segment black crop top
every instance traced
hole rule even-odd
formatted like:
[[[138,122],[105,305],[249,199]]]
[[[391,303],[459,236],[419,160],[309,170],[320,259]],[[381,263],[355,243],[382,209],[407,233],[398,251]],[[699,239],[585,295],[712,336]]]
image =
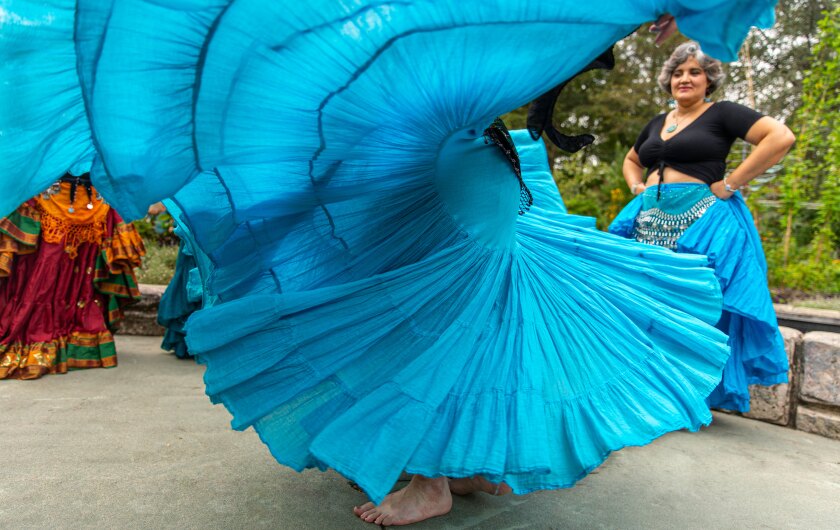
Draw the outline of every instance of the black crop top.
[[[662,140],[661,134],[666,114],[661,114],[652,119],[641,132],[634,146],[642,165],[648,169],[647,175],[666,166],[711,184],[722,179],[726,169],[726,158],[736,137],[743,139],[749,130],[763,115],[743,105],[726,101],[720,101],[715,103],[678,133],[667,140]]]

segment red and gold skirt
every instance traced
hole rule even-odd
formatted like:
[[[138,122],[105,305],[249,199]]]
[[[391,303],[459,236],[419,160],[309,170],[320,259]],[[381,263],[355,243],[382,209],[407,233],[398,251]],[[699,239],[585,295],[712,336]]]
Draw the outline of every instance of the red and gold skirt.
[[[112,333],[122,319],[122,307],[140,298],[133,267],[140,265],[144,250],[141,238],[130,223],[126,223],[94,192],[90,198],[82,187],[77,188],[74,201],[70,201],[70,184],[62,183],[57,193],[40,195],[28,201],[7,217],[0,219],[0,378],[34,379],[48,373],[64,373],[72,369],[116,366],[117,360]]]

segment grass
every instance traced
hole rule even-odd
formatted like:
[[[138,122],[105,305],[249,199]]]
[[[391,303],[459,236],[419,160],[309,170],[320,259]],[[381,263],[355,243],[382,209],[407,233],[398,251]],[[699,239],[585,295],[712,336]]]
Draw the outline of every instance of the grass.
[[[814,297],[795,301],[791,304],[798,307],[818,309],[836,310],[840,312],[840,297]]]
[[[178,245],[161,245],[155,241],[144,238],[144,243],[146,250],[146,255],[143,259],[143,264],[136,272],[138,282],[149,284],[167,285],[173,276],[178,253]]]

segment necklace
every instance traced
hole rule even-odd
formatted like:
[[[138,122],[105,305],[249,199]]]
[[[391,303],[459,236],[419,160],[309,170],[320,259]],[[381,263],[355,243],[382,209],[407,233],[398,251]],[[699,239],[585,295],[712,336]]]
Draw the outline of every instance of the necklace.
[[[680,121],[677,116],[677,112],[675,110],[674,113],[674,123],[665,129],[667,133],[672,133],[677,130]]]
[[[681,117],[678,116],[678,113],[675,109],[673,113],[674,119],[674,123],[664,130],[668,133],[672,133],[677,130],[678,127],[681,120],[682,119],[694,113],[694,111]]]

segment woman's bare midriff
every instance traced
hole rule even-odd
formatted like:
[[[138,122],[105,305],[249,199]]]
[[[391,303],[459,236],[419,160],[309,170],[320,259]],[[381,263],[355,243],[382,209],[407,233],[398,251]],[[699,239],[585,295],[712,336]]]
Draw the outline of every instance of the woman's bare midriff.
[[[665,167],[663,183],[697,183],[704,184],[704,182],[697,178],[686,174],[669,167]],[[659,182],[659,173],[657,169],[647,177],[645,185],[648,187],[657,185]]]

